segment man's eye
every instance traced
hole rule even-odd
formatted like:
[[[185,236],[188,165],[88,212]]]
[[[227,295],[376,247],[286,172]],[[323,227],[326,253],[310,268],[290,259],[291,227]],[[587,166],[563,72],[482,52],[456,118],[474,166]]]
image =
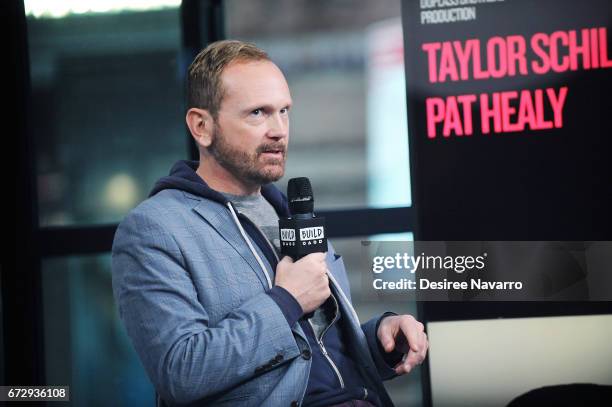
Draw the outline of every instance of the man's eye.
[[[284,114],[288,113],[289,109],[288,108],[284,108],[279,111],[283,114]]]
[[[255,116],[259,116],[263,113],[262,109],[254,109],[251,113],[251,115]]]

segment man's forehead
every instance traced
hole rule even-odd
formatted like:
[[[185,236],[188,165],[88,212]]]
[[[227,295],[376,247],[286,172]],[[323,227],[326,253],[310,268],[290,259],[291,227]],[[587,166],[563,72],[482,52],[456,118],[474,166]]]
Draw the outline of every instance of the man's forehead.
[[[275,97],[276,98],[290,98],[289,89],[284,76],[278,67],[270,61],[264,60],[259,61],[240,61],[230,64],[223,72],[221,78],[224,91],[224,97],[238,97],[243,100]]]

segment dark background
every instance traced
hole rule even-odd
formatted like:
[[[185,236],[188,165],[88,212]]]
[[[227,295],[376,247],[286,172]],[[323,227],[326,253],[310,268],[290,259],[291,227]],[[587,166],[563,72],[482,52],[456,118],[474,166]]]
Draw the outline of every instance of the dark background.
[[[612,58],[611,21],[610,2],[605,0],[578,2],[570,0],[509,0],[504,2],[477,5],[477,20],[459,23],[427,25],[419,24],[419,1],[405,1],[403,11],[409,124],[414,196],[418,214],[417,239],[426,240],[609,240],[612,236],[612,193],[612,160],[608,157],[612,147],[612,122],[609,117],[612,86],[612,71],[608,69],[582,70],[495,79],[437,83],[432,84],[427,81],[427,59],[421,45],[428,42],[460,40],[479,38],[483,46],[489,37],[519,34],[526,38],[529,56],[529,39],[534,33],[608,26],[608,55]],[[440,134],[434,139],[426,138],[425,101],[428,97],[541,89],[551,87],[557,89],[563,86],[569,87],[563,114],[563,128],[514,133],[480,134],[480,113],[473,108],[474,134],[470,136],[443,138]]]

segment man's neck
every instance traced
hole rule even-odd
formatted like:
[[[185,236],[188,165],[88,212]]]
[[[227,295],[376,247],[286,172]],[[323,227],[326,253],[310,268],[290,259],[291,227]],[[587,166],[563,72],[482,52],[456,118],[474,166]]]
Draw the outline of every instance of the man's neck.
[[[200,157],[199,165],[196,172],[206,183],[211,189],[229,194],[242,196],[259,194],[261,189],[261,185],[254,185],[246,183],[238,179],[223,167],[212,157],[205,158],[201,156]]]

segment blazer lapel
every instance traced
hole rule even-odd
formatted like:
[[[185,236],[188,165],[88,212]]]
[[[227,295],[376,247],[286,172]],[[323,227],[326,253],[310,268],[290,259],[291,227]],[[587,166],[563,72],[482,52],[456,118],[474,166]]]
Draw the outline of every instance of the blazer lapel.
[[[254,255],[249,248],[232,218],[228,208],[219,203],[206,200],[200,200],[198,204],[192,209],[196,212],[220,234],[236,251],[249,265],[259,278],[265,290],[269,290],[270,288],[265,272],[261,268]],[[265,258],[261,261],[266,262]],[[273,280],[272,275],[269,279]]]
[[[209,201],[199,200],[197,205],[192,209],[197,213],[221,235],[249,265],[251,269],[255,272],[261,282],[263,287],[266,291],[270,289],[266,276],[260,266],[256,259],[248,247],[237,226],[232,219],[228,209],[219,203]],[[290,329],[307,342],[306,336],[298,322]],[[263,258],[264,265],[268,266],[266,258]],[[273,274],[269,277],[273,282]]]

